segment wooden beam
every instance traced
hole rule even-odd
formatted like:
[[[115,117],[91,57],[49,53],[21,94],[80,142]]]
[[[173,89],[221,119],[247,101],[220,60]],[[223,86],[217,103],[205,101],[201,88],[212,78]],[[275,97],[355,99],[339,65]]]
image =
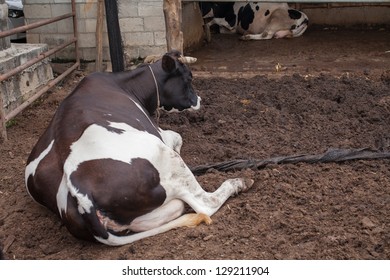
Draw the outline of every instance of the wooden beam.
[[[181,29],[182,21],[182,11],[181,0],[164,0],[163,6],[163,10],[165,18],[166,30],[166,35],[167,47],[168,51],[177,50],[183,53],[183,34]]]
[[[2,138],[5,142],[6,141],[8,140],[7,136],[6,125],[5,114],[4,110],[4,106],[1,94],[0,95],[0,141]],[[1,144],[1,140],[0,142]]]

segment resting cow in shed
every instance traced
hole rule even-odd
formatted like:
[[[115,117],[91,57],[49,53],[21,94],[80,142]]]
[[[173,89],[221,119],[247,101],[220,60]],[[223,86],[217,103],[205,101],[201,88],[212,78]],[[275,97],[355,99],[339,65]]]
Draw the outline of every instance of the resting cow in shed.
[[[122,245],[175,228],[184,226],[191,227],[203,222],[210,224],[210,218],[223,204],[229,197],[252,186],[254,180],[239,178],[226,180],[214,193],[205,192],[179,155],[182,139],[178,133],[160,129],[153,118],[159,107],[169,111],[198,110],[200,106],[200,100],[192,86],[192,74],[179,52],[174,51],[164,55],[160,60],[150,65],[146,64],[132,71],[117,73],[95,73],[85,77],[67,98],[61,103],[47,129],[40,138],[29,156],[25,172],[25,179],[28,192],[38,202],[58,214],[70,232],[76,237],[89,240],[96,240],[109,245]],[[186,202],[196,213],[183,214]]]
[[[210,27],[215,24],[219,26],[219,33],[237,33],[242,34],[241,40],[259,40],[277,38],[289,38],[301,36],[307,28],[308,22],[308,17],[303,13],[297,10],[290,8],[287,3],[268,3],[252,2],[248,3],[238,2],[199,2],[204,20],[209,20],[205,26],[206,30],[207,40],[210,41]]]

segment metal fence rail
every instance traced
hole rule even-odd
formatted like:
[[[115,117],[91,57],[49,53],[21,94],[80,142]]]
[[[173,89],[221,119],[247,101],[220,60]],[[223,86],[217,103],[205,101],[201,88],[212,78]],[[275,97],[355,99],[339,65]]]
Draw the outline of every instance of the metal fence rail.
[[[15,68],[0,74],[0,83],[30,67],[35,64],[56,53],[68,46],[74,44],[75,48],[75,63],[63,73],[39,89],[27,100],[20,105],[15,109],[7,114],[5,115],[3,101],[0,94],[0,138],[7,140],[6,122],[15,117],[43,94],[53,87],[74,70],[80,66],[80,61],[78,47],[78,37],[75,0],[71,0],[72,12],[67,14],[61,15],[50,19],[38,21],[33,23],[1,32],[0,33],[0,38],[6,37],[15,34],[46,25],[72,17],[73,19],[73,28],[74,36],[66,42],[58,46],[40,54],[36,57]]]

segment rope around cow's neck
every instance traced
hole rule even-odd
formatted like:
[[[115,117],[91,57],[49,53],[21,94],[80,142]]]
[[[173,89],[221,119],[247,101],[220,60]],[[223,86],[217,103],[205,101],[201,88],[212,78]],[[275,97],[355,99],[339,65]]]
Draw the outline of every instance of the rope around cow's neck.
[[[156,117],[156,121],[158,126],[160,115],[160,110],[159,112],[160,104],[159,90],[158,86],[157,81],[155,77],[154,73],[150,65],[148,65],[149,68],[152,74],[154,80],[157,93],[157,102]]]

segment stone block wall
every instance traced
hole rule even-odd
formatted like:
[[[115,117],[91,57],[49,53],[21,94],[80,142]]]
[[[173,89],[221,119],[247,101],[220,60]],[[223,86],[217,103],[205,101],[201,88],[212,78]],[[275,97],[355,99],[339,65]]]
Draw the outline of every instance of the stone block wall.
[[[145,57],[151,54],[160,54],[166,52],[167,48],[166,43],[166,35],[165,22],[163,10],[163,0],[118,0],[119,19],[126,62],[128,63],[132,58]]]
[[[149,55],[161,54],[167,51],[165,20],[163,10],[163,0],[118,0],[119,19],[126,62],[128,65],[131,60],[139,58],[143,58]],[[94,61],[96,56],[96,31],[97,9],[97,0],[76,0],[76,10],[78,26],[79,51],[81,59],[87,61]],[[27,24],[40,20],[47,19],[61,15],[66,14],[71,12],[71,0],[24,0],[24,11]],[[70,18],[49,25],[31,30],[27,31],[27,43],[46,43],[51,47],[62,43],[73,37],[73,28],[72,19]],[[184,48],[189,47],[200,41],[203,35],[202,26],[200,21],[201,17],[197,3],[185,3],[183,6],[183,13],[187,11],[187,15],[183,16],[183,20],[192,21],[187,25],[190,32],[184,32]],[[74,59],[74,49],[73,44],[54,56],[59,59],[66,60]],[[106,23],[104,18],[103,53],[103,60],[110,61]],[[195,20],[198,24],[190,24]]]
[[[163,10],[163,0],[118,0],[119,18],[123,44],[126,57],[126,61],[140,57],[144,57],[150,54],[159,54],[166,51],[165,28],[165,24]],[[92,62],[95,58],[96,36],[97,0],[76,0],[76,10],[78,25],[80,55],[81,59]],[[27,36],[27,42],[32,43],[47,43],[49,47],[60,44],[73,37],[73,28],[72,19],[70,18],[49,25],[28,31]],[[70,0],[24,0],[24,11],[27,24],[40,20],[46,19],[71,12],[71,5]],[[109,60],[109,53],[107,32],[105,19],[104,22],[103,60]],[[65,60],[74,58],[74,48],[70,46],[65,50],[55,56]]]
[[[48,59],[44,59],[43,61],[39,62],[17,74],[0,83],[0,93],[3,103],[4,108],[3,109],[6,114],[14,110],[34,94],[36,90],[42,86],[46,85],[49,81],[53,79],[53,72]],[[0,73],[4,73],[21,65],[37,57],[42,53],[48,50],[47,45],[43,44],[11,44],[11,47],[6,50],[0,51],[0,52],[6,52],[5,56],[0,55]]]

